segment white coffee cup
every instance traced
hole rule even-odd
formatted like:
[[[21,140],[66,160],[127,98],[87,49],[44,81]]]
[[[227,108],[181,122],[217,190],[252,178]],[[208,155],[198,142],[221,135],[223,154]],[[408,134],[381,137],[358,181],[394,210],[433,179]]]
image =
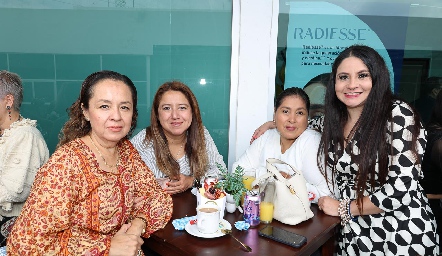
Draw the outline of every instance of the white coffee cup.
[[[212,201],[208,201],[204,204],[202,204],[197,207],[197,226],[198,230],[202,233],[209,234],[217,232],[219,228],[220,216],[220,209],[216,203],[216,202]]]

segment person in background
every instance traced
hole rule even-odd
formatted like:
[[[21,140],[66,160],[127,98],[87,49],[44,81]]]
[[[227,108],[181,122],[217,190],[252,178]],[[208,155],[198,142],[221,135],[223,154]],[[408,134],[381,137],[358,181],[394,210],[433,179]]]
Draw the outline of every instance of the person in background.
[[[420,115],[422,120],[424,124],[427,124],[431,116],[431,111],[436,100],[435,100],[438,94],[442,87],[442,77],[429,77],[425,82],[421,90],[421,96],[415,101],[411,103],[416,109]]]
[[[442,234],[442,93],[439,92],[436,99],[429,122],[426,126],[427,134],[427,143],[422,164],[422,169],[424,177],[422,181],[422,186],[427,195],[432,210],[435,216],[439,238],[439,245],[441,244]]]
[[[327,196],[319,198],[317,206],[327,214],[341,217],[341,228],[338,240],[338,255],[439,255],[439,247],[435,218],[419,180],[423,178],[421,167],[422,159],[426,143],[425,132],[419,118],[410,105],[394,97],[390,85],[389,71],[382,57],[371,47],[360,45],[353,45],[341,52],[335,60],[332,69],[331,81],[328,85],[325,97],[325,113],[323,117],[312,120],[311,125],[322,133],[317,156],[320,170],[327,179],[332,181],[330,185],[336,184],[337,198]],[[268,122],[256,130],[254,136],[258,136],[272,125]]]
[[[30,192],[33,181],[38,169],[42,165],[49,159],[49,151],[45,141],[39,130],[36,127],[36,121],[25,118],[20,115],[20,109],[23,98],[23,88],[21,78],[16,74],[2,69],[0,72],[0,247],[6,245],[6,239]]]
[[[330,73],[324,73],[313,78],[305,85],[303,89],[307,94],[310,100],[309,119],[313,118],[318,117],[323,115],[325,111],[324,108],[324,98],[327,84],[329,80]]]
[[[144,255],[140,248],[143,242],[141,236],[146,238],[155,231],[164,227],[171,217],[172,209],[172,199],[155,181],[152,173],[144,163],[138,153],[128,139],[136,125],[137,117],[137,92],[135,86],[128,77],[112,71],[99,71],[88,76],[82,85],[79,97],[69,109],[69,120],[64,124],[57,149],[49,160],[38,172],[30,195],[12,230],[7,247],[8,255]]]
[[[294,87],[285,89],[275,100],[274,109],[274,118],[273,122],[276,128],[267,131],[252,143],[246,151],[233,165],[234,170],[238,165],[244,168],[245,175],[252,176],[257,178],[267,173],[266,162],[267,158],[277,158],[293,166],[298,170],[302,172],[307,184],[307,189],[311,200],[316,204],[320,196],[332,196],[326,181],[318,168],[316,156],[320,139],[320,133],[313,130],[307,129],[310,103],[309,98],[305,92],[299,88]],[[287,178],[294,173],[281,172],[282,175]]]
[[[151,112],[151,126],[144,129],[131,139],[131,141],[140,154],[143,160],[146,164],[153,172],[158,182],[167,193],[173,194],[185,191],[201,181],[206,176],[219,176],[218,163],[225,169],[225,163],[207,129],[203,126],[199,108],[196,98],[188,86],[178,81],[172,81],[165,83],[159,87],[154,97]]]

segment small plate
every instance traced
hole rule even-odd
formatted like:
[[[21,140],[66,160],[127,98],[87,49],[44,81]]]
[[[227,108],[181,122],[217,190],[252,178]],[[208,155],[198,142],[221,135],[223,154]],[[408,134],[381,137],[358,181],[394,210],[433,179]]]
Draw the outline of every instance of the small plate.
[[[225,234],[220,231],[220,229],[214,233],[209,234],[201,233],[198,229],[196,224],[191,225],[190,222],[186,224],[185,229],[189,234],[197,237],[206,238],[214,238],[224,236]],[[231,229],[231,224],[227,221],[223,219],[222,219],[219,226],[225,229]]]

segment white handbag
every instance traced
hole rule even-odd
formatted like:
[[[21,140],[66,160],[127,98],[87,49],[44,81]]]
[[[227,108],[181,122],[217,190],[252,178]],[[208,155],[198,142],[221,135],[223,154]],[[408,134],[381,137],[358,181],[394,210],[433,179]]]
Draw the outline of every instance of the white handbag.
[[[259,190],[260,192],[264,190],[266,185],[269,180],[274,180],[275,185],[274,206],[273,218],[285,224],[294,225],[309,219],[313,217],[314,215],[310,208],[310,202],[308,195],[306,184],[306,181],[302,173],[293,166],[278,159],[272,158],[268,158],[266,161],[267,173],[259,177],[252,183],[252,187],[259,186]],[[294,172],[289,179],[284,178],[274,164],[281,164],[286,165]]]

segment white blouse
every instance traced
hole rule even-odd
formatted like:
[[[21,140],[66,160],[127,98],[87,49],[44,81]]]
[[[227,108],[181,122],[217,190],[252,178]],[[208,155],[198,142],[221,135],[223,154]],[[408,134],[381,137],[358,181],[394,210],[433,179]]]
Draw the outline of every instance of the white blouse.
[[[326,180],[319,170],[317,162],[317,154],[321,135],[316,131],[308,129],[302,133],[285,153],[281,153],[280,138],[279,132],[275,129],[270,129],[253,142],[246,151],[233,165],[233,170],[239,165],[244,168],[245,174],[258,178],[267,172],[266,165],[267,158],[274,158],[279,159],[293,166],[302,173],[307,183],[307,190],[315,196],[312,202],[317,203],[319,197],[333,195],[328,186]],[[278,166],[282,168],[285,166]],[[282,170],[288,172],[288,170]]]
[[[156,163],[156,158],[152,140],[147,143],[144,141],[146,132],[146,129],[143,129],[130,140],[141,155],[142,159],[154,174],[156,178],[163,178],[166,176],[158,167]],[[208,167],[206,171],[206,175],[211,176],[219,175],[219,170],[216,164],[217,163],[221,165],[226,168],[223,158],[220,154],[214,142],[207,129],[204,126],[204,133],[206,146],[206,150],[208,157]],[[192,175],[187,155],[185,155],[177,160],[180,167],[180,173],[188,176]]]

